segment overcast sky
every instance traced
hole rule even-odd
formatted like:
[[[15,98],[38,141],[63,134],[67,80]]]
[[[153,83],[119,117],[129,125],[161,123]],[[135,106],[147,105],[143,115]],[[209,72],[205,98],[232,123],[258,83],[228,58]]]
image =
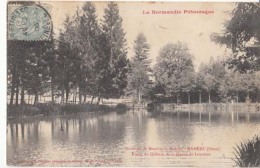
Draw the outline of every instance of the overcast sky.
[[[158,2],[154,3],[144,2],[117,2],[119,6],[120,14],[123,19],[123,27],[125,32],[128,45],[128,57],[133,57],[133,42],[139,32],[143,32],[147,38],[147,40],[151,47],[150,56],[154,63],[157,56],[160,50],[165,44],[179,41],[187,43],[191,53],[194,55],[194,63],[197,68],[201,62],[207,63],[211,57],[217,58],[224,58],[225,48],[219,46],[210,40],[211,33],[216,32],[221,32],[223,29],[223,24],[229,17],[225,11],[231,11],[235,6],[231,3],[187,3],[165,2]],[[59,29],[62,29],[62,24],[65,19],[66,15],[74,15],[77,8],[80,8],[84,2],[59,2],[48,2],[52,7],[51,14],[55,33],[59,33]],[[95,4],[97,11],[98,18],[99,20],[103,18],[104,8],[108,5],[104,2],[96,2]],[[184,14],[182,10],[201,10],[214,11],[214,13],[206,15],[207,14]],[[160,11],[178,10],[182,12],[181,14],[151,14],[153,10]],[[142,11],[148,11],[151,13],[145,15]]]

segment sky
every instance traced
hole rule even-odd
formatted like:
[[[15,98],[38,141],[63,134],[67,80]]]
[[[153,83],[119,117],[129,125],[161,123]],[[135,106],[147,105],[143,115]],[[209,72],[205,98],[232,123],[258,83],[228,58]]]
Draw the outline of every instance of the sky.
[[[185,2],[184,3],[176,2],[116,2],[118,3],[120,15],[123,19],[123,28],[126,34],[128,50],[128,56],[130,59],[133,55],[133,44],[136,37],[139,32],[143,32],[151,48],[149,57],[152,61],[152,64],[154,64],[161,48],[168,43],[175,43],[179,41],[187,44],[191,53],[194,57],[194,63],[196,71],[201,63],[207,63],[210,59],[212,57],[216,59],[223,59],[226,55],[226,48],[223,46],[221,47],[210,40],[210,35],[215,32],[220,34],[223,30],[223,23],[230,18],[226,11],[230,11],[234,8],[234,4],[225,2],[226,3],[198,2],[189,3]],[[53,20],[54,33],[58,34],[59,30],[63,28],[63,23],[66,17],[66,15],[73,16],[78,7],[80,10],[84,2],[71,1],[71,2],[56,2],[45,2],[52,7],[50,12]],[[99,22],[102,19],[104,14],[104,9],[108,4],[105,2],[95,2]],[[184,13],[184,10],[205,11],[214,11],[210,14],[190,14]],[[152,14],[152,11],[175,11],[175,9],[182,12],[179,14]],[[143,14],[145,10],[145,13],[149,12],[149,14]]]

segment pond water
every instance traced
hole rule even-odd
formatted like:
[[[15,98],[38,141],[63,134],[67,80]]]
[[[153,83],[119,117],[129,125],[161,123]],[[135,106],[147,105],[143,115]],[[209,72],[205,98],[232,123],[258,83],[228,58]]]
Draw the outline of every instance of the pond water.
[[[19,166],[164,166],[179,167],[183,166],[188,167],[192,166],[199,167],[231,167],[235,165],[234,158],[234,151],[233,147],[241,142],[251,138],[255,135],[260,133],[260,113],[216,112],[183,112],[161,113],[152,114],[143,109],[136,111],[130,111],[123,114],[118,114],[114,112],[102,115],[94,113],[72,115],[40,118],[34,119],[23,119],[8,121],[7,126],[7,164]]]

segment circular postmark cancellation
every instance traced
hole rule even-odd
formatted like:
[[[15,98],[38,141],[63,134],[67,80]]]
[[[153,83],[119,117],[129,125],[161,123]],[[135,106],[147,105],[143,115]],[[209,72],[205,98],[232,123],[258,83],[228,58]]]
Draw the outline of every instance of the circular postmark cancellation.
[[[32,5],[20,6],[14,9],[10,14],[8,21],[8,40],[22,40],[33,41],[35,40],[40,41],[45,40],[49,40],[51,39],[52,27],[52,23],[51,18],[49,14],[46,9],[39,5],[33,4],[35,5]]]

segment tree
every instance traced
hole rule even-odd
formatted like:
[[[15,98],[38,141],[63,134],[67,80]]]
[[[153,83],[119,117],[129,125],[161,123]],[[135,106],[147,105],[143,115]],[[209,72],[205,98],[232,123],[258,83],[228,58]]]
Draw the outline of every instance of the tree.
[[[168,93],[171,95],[175,92],[177,99],[176,97],[178,103],[178,98],[180,93],[183,92],[188,93],[192,90],[193,86],[194,76],[194,68],[192,59],[192,55],[189,53],[189,49],[188,48],[185,44],[178,42],[176,43],[170,43],[166,45],[161,49],[158,57],[157,58],[157,62],[155,66],[155,73],[156,81],[163,84],[166,88]]]
[[[86,100],[86,93],[91,93],[93,98],[100,87],[100,80],[98,80],[102,78],[101,72],[104,67],[100,65],[100,60],[106,61],[105,60],[102,53],[102,49],[100,41],[101,37],[101,31],[98,25],[96,11],[95,7],[92,2],[85,2],[82,8],[82,14],[79,18],[78,31],[77,37],[79,41],[79,50],[81,51],[80,58],[81,62],[79,72],[77,75],[79,91],[79,100],[81,104],[81,98],[84,94],[84,103]]]
[[[139,33],[137,36],[136,40],[134,42],[134,56],[131,61],[131,69],[128,76],[128,86],[127,90],[132,94],[136,95],[138,98],[138,103],[141,103],[142,96],[147,90],[149,86],[150,81],[149,78],[149,72],[151,72],[150,64],[150,60],[148,59],[150,46],[149,45],[146,38],[143,33]]]
[[[18,99],[19,89],[18,91],[19,86],[18,61],[19,55],[18,57],[20,43],[18,42],[20,41],[8,41],[7,46],[8,44],[7,53],[7,73],[8,77],[7,79],[8,85],[8,89],[10,89],[10,100],[9,104],[12,105],[13,105],[14,102],[15,92],[17,93],[16,95],[17,105],[18,103]]]
[[[260,100],[260,72],[259,71],[255,73],[255,83],[254,81],[257,91],[257,100],[259,104]]]
[[[79,72],[80,63],[79,52],[78,48],[74,46],[75,42],[76,39],[77,41],[76,34],[77,32],[73,21],[71,21],[69,17],[67,17],[64,23],[65,28],[64,32],[60,32],[58,43],[58,52],[57,65],[59,69],[57,74],[59,75],[59,80],[57,80],[58,84],[58,90],[61,90],[61,103],[64,103],[64,92],[65,94],[65,102],[67,103],[68,101],[71,88],[74,88],[77,84],[77,75],[76,77],[77,72]]]
[[[216,100],[219,99],[221,89],[219,88],[224,85],[226,74],[225,65],[219,60],[214,61],[212,57],[208,65],[201,64],[198,74],[199,74],[200,82],[199,81],[200,87],[201,88],[202,88],[208,92],[208,102],[210,103],[212,100],[211,92],[215,92],[215,97],[214,97]]]
[[[127,53],[125,34],[122,27],[122,23],[123,19],[120,17],[119,12],[118,5],[113,2],[109,2],[107,7],[104,11],[104,19],[102,23],[102,31],[104,35],[105,42],[103,48],[104,54],[108,61],[108,65],[105,71],[109,75],[105,78],[106,80],[105,94],[113,96],[119,96],[123,94],[123,91],[127,85],[128,58],[126,57]],[[103,93],[99,93],[99,98],[101,97]]]
[[[246,100],[245,100],[248,104],[250,101],[250,92],[254,91],[256,89],[255,86],[255,74],[251,73],[249,74],[241,74],[240,79],[240,80],[242,87],[242,91],[243,91],[247,93]]]
[[[212,39],[218,44],[225,45],[233,51],[233,56],[227,61],[230,68],[234,68],[245,74],[248,71],[260,71],[260,51],[259,46],[255,47],[250,47],[248,46],[251,41],[255,41],[260,42],[260,7],[255,3],[236,3],[235,9],[230,13],[231,19],[226,22],[224,26],[224,34],[216,34],[216,33],[212,35]]]
[[[211,103],[211,92],[214,88],[215,87],[215,83],[214,76],[210,75],[212,74],[207,74],[204,76],[205,82],[205,87],[208,92],[208,102]]]
[[[50,39],[50,41],[8,41],[7,55],[8,63],[8,86],[10,89],[10,105],[12,105],[14,100],[14,94],[16,98],[15,104],[18,105],[19,103],[19,92],[21,95],[20,103],[22,106],[25,102],[25,93],[29,94],[34,94],[35,98],[35,105],[38,101],[38,96],[42,94],[46,93],[47,84],[49,80],[50,73],[50,69],[49,64],[53,61],[47,58],[53,54],[50,54],[50,50],[52,50],[53,39]],[[36,3],[34,2],[21,2],[21,4],[26,5],[31,5]],[[14,2],[8,2],[11,4]]]
[[[228,89],[228,92],[232,95],[234,92],[236,96],[236,101],[238,104],[239,100],[239,92],[242,92],[243,91],[243,87],[241,82],[242,78],[241,79],[241,74],[238,72],[229,71],[227,74],[226,85],[226,89]]]

